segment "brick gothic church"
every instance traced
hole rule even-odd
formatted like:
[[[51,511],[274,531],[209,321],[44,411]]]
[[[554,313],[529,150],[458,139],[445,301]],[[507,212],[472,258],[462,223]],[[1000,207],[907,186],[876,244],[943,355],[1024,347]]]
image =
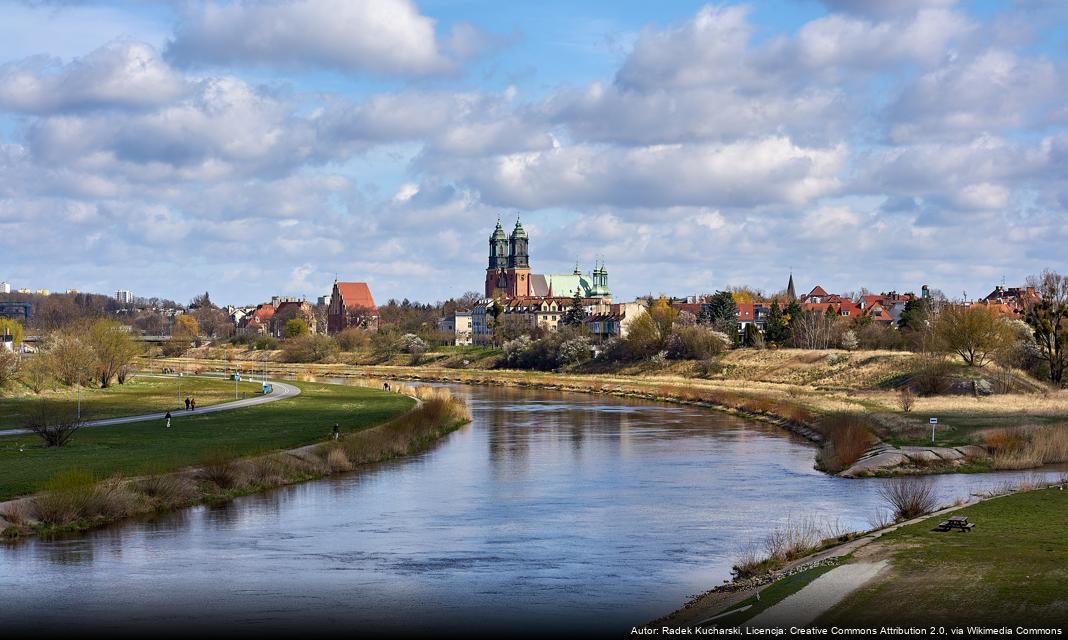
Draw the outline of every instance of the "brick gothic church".
[[[577,292],[583,299],[595,298],[610,301],[611,295],[607,282],[608,272],[604,265],[596,266],[591,274],[583,274],[576,265],[575,273],[552,275],[531,274],[529,259],[528,236],[517,218],[516,224],[510,236],[506,236],[499,220],[489,240],[489,259],[485,283],[485,297],[492,298],[518,299],[533,297],[571,297]]]

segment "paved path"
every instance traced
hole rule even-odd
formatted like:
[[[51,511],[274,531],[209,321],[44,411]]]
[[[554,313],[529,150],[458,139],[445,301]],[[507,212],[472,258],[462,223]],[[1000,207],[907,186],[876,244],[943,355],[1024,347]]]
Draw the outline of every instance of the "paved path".
[[[278,381],[267,381],[272,387],[271,393],[250,398],[206,406],[192,411],[187,411],[180,409],[171,412],[173,418],[177,418],[242,408],[280,400],[298,395],[301,391],[296,386]],[[82,427],[88,427],[107,426],[155,420],[163,421],[166,412],[159,412],[134,416],[88,421]],[[0,430],[0,436],[27,434],[32,432],[26,429]]]
[[[874,563],[856,563],[839,566],[818,577],[800,590],[758,614],[745,623],[749,626],[765,628],[798,626],[802,627],[810,625],[823,613],[839,602],[846,596],[875,577],[888,563],[884,560]]]

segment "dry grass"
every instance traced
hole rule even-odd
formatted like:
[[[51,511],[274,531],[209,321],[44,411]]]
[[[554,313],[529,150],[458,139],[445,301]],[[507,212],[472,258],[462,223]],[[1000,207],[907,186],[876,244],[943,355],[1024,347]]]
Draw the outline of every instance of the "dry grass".
[[[790,519],[780,524],[759,543],[750,543],[740,552],[732,571],[736,579],[745,578],[775,570],[792,561],[806,556],[829,545],[848,540],[854,534],[843,529],[837,520],[827,521],[813,516],[797,519]]]
[[[83,470],[73,470],[58,475],[47,484],[45,492],[34,500],[34,510],[42,523],[62,527],[82,521],[111,520],[125,517],[139,510],[139,495],[131,490],[127,482],[119,478],[112,478],[98,482],[91,473]]]
[[[866,417],[852,414],[832,414],[821,419],[817,428],[826,436],[826,446],[820,451],[820,461],[824,468],[834,471],[847,468],[854,463],[870,448],[878,441]]]
[[[156,508],[165,508],[185,504],[197,497],[197,488],[195,482],[189,477],[178,474],[159,474],[146,477],[138,481],[136,486],[139,491],[156,503]]]
[[[326,464],[332,473],[344,472],[351,471],[353,467],[352,462],[350,461],[343,448],[339,446],[331,447],[325,458]]]
[[[32,502],[25,500],[17,500],[5,505],[0,510],[0,518],[17,527],[25,527],[32,523],[36,518]]]
[[[1021,469],[1038,467],[1047,464],[1068,462],[1068,423],[1056,425],[1006,428],[987,430],[981,434],[982,441],[991,452],[995,469]]]

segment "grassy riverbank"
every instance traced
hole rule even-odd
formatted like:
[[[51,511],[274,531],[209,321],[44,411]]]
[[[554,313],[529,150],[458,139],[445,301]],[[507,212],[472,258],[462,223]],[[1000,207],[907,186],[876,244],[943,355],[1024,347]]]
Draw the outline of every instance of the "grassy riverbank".
[[[616,372],[569,371],[554,373],[470,367],[487,361],[488,355],[478,362],[437,358],[419,366],[285,363],[268,361],[269,371],[312,379],[320,376],[419,380],[535,387],[570,391],[606,393],[711,406],[778,423],[823,444],[819,459],[821,467],[832,473],[845,469],[878,440],[895,445],[931,446],[928,417],[940,417],[935,444],[950,446],[974,444],[986,447],[988,437],[1002,429],[1016,429],[1015,450],[1008,455],[905,465],[894,472],[988,471],[997,468],[1025,468],[1068,459],[1068,437],[1059,437],[1068,433],[1068,390],[1053,391],[1017,372],[992,368],[978,372],[957,366],[959,376],[996,375],[1008,392],[982,397],[947,395],[915,398],[910,411],[903,411],[895,386],[917,366],[914,355],[901,352],[841,352],[792,350],[766,351],[739,349],[725,354],[711,371],[691,362],[673,362],[661,369],[639,364]],[[221,369],[232,365],[232,361],[202,357],[152,361],[192,371]],[[262,366],[271,353],[233,351],[228,355],[248,366]],[[199,356],[219,355],[208,349],[196,350]],[[1038,438],[1032,432],[1044,429],[1051,431]]]
[[[1021,624],[1031,627],[1068,626],[1068,545],[1064,544],[1068,523],[1068,490],[1053,488],[1001,496],[956,511],[977,525],[970,533],[931,531],[945,514],[890,532],[856,553],[853,562],[871,562],[888,558],[891,568],[873,582],[854,592],[817,621],[817,625],[981,625],[994,626]]]
[[[104,419],[184,409],[184,397],[195,398],[198,408],[235,400],[235,396],[235,382],[224,378],[162,376],[151,374],[137,374],[124,384],[114,384],[106,388],[86,387],[81,390],[81,409],[83,418],[90,420]],[[23,426],[24,419],[43,404],[57,411],[74,413],[79,394],[75,388],[65,388],[34,394],[26,390],[17,390],[0,397],[0,429],[19,428]],[[240,382],[236,386],[239,397],[249,397],[260,394],[262,390],[260,383]]]
[[[82,466],[72,466],[50,478],[37,495],[5,503],[0,508],[0,528],[4,537],[17,538],[32,534],[49,534],[86,530],[128,517],[190,506],[198,503],[226,501],[234,497],[352,470],[355,466],[417,453],[471,419],[466,405],[446,389],[401,386],[395,395],[376,390],[336,387],[342,400],[352,400],[352,391],[366,392],[376,399],[388,397],[403,400],[403,406],[413,405],[412,395],[420,399],[417,405],[382,424],[345,432],[337,439],[252,457],[229,450],[216,450],[202,457],[198,464],[169,474],[156,471],[131,478],[116,474],[104,479]],[[321,405],[325,385],[307,385],[304,395],[318,398]],[[322,440],[323,434],[306,433],[311,439]]]
[[[81,429],[66,447],[47,448],[33,435],[0,437],[0,500],[41,491],[50,479],[63,471],[80,469],[99,477],[167,472],[220,456],[239,457],[307,445],[327,438],[336,422],[347,433],[384,423],[410,409],[415,401],[404,396],[365,388],[304,382],[296,383],[302,394],[292,398],[256,406],[209,414],[175,415],[172,429],[166,431],[158,421]]]

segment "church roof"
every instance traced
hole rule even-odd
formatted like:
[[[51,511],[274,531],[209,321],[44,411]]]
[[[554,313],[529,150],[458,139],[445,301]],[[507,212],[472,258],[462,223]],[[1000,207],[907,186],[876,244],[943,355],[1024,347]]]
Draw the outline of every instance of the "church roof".
[[[361,308],[372,310],[376,310],[376,306],[368,286],[365,282],[336,282],[335,285],[346,309]]]

